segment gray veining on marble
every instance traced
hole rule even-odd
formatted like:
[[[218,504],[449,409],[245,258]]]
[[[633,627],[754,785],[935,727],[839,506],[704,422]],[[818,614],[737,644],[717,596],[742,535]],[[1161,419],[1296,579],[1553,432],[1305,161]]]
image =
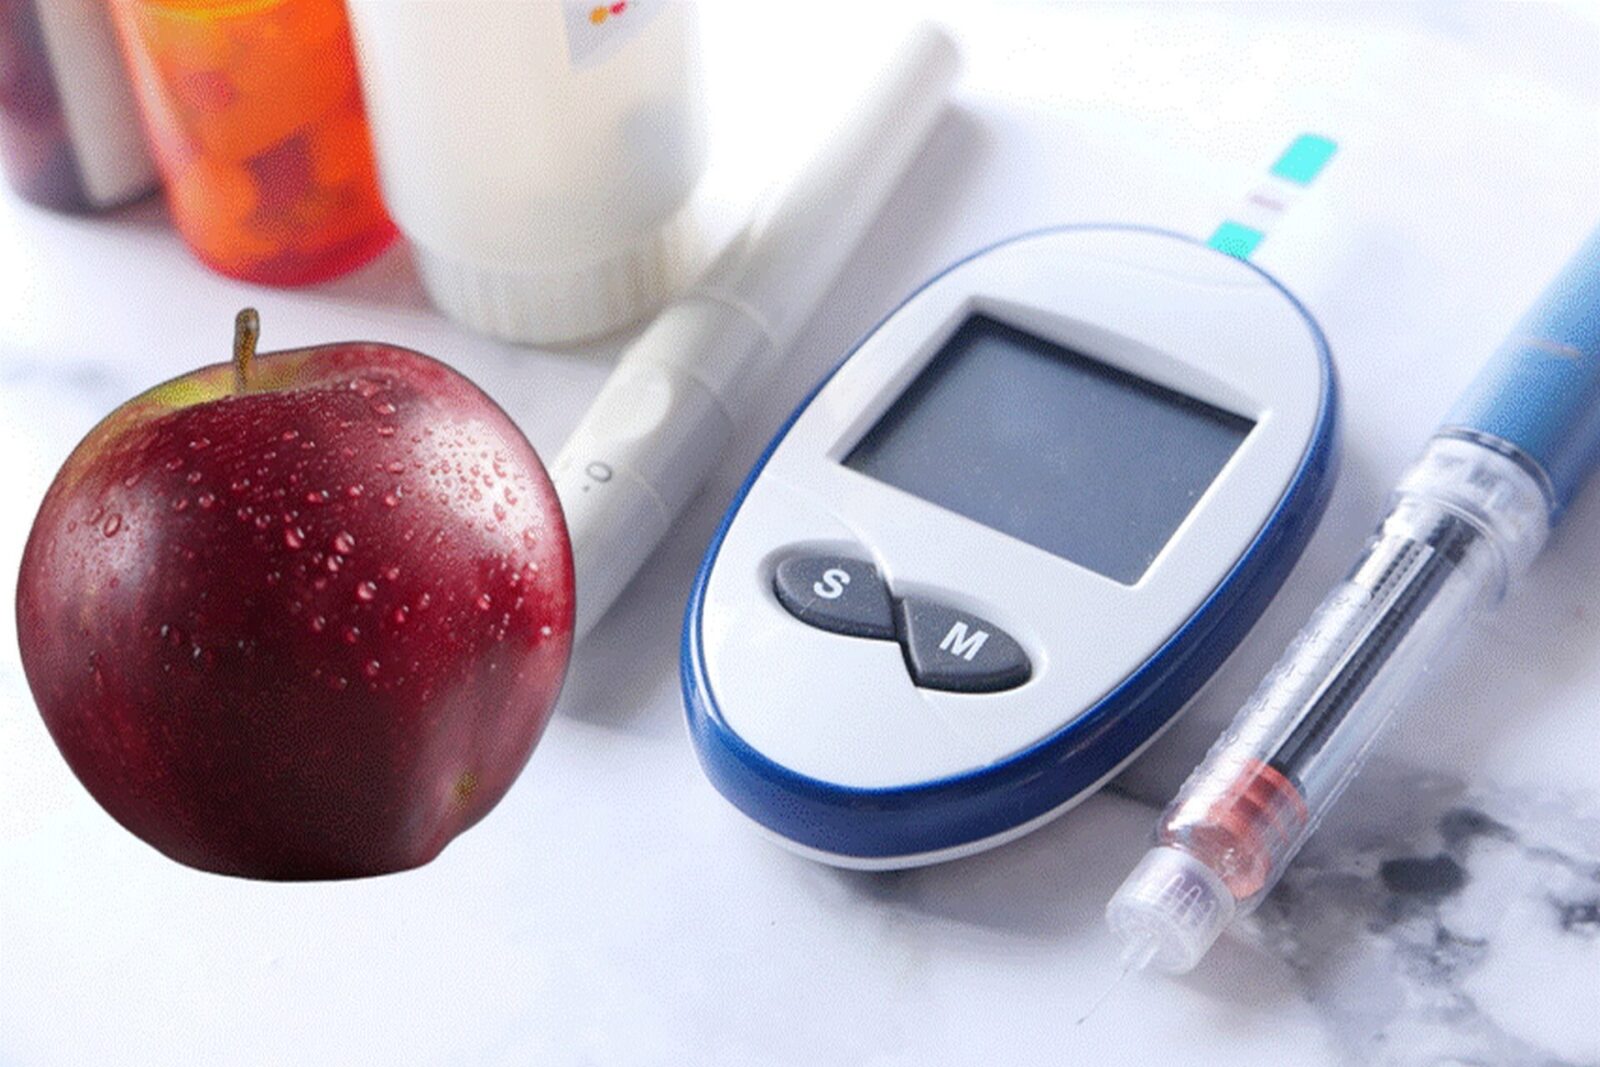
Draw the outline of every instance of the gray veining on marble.
[[[1512,789],[1493,783],[1426,777],[1385,765],[1354,786],[1348,818],[1335,819],[1301,856],[1253,919],[1254,932],[1270,950],[1288,960],[1350,1062],[1417,1067],[1436,1064],[1492,1064],[1510,1067],[1593,1067],[1600,1062],[1600,796],[1565,792],[1558,786]]]

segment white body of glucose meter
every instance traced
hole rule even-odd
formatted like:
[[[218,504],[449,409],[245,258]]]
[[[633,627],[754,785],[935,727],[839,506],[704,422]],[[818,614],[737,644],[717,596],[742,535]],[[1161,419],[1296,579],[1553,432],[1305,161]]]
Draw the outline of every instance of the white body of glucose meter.
[[[1177,235],[1129,227],[1070,227],[1014,238],[962,261],[928,282],[861,342],[799,408],[749,475],[708,550],[686,610],[681,672],[691,736],[709,779],[734,805],[788,847],[827,863],[874,869],[953,859],[1018,836],[1093,792],[1152,741],[1241,640],[1290,569],[1320,518],[1334,477],[1336,391],[1329,354],[1317,325],[1297,301],[1258,267]]]

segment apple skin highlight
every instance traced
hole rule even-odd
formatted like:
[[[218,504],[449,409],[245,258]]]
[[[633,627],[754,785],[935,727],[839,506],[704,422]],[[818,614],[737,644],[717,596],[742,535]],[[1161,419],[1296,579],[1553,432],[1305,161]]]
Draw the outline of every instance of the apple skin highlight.
[[[340,344],[207,367],[134,398],[98,425],[72,453],[44,498],[24,552],[16,606],[24,671],[49,731],[75,774],[113,818],[169,857],[202,870],[264,879],[321,879],[372,875],[423,865],[497,803],[523,768],[551,715],[570,655],[574,601],[571,550],[555,492],[531,446],[504,413],[466,378],[424,355],[386,345]]]

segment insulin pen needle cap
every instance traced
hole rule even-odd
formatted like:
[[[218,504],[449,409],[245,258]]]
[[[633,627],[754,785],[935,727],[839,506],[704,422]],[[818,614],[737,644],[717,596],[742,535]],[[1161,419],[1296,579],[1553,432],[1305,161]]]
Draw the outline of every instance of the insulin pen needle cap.
[[[1236,903],[1221,877],[1193,856],[1176,848],[1160,846],[1150,849],[1107,904],[1107,924],[1123,944],[1122,958],[1124,969],[1142,969],[1150,964],[1167,973],[1186,973],[1198,963],[1233,917]]]

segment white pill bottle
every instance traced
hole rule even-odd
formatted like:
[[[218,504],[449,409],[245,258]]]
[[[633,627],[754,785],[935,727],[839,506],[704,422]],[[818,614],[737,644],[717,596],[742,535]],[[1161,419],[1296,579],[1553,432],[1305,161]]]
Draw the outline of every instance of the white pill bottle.
[[[705,165],[706,141],[696,9],[685,0],[348,0],[385,199],[392,216],[411,243],[424,284],[437,307],[481,332],[526,344],[560,344],[602,335],[643,317],[681,286],[693,264],[692,229],[684,206]]]

